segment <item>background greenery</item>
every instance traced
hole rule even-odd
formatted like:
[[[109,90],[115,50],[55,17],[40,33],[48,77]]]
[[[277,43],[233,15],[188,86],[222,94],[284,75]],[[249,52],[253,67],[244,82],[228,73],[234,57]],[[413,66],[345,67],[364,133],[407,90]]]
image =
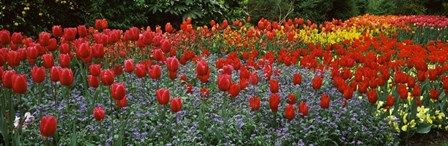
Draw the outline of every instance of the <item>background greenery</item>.
[[[19,31],[23,32],[27,35],[37,34],[42,31],[49,31],[53,25],[61,25],[64,27],[72,27],[82,24],[93,25],[95,19],[102,18],[106,18],[109,22],[109,28],[125,29],[135,25],[139,27],[146,26],[163,25],[167,22],[171,22],[176,28],[186,17],[191,17],[196,25],[207,25],[213,19],[219,22],[225,19],[232,21],[238,19],[243,19],[250,15],[252,19],[252,23],[256,23],[261,17],[278,21],[286,18],[301,17],[319,23],[333,18],[342,19],[347,19],[356,15],[369,14],[385,15],[388,14],[417,14],[440,15],[448,15],[448,2],[444,0],[135,0],[131,1],[113,0],[98,0],[94,1],[88,0],[16,0],[12,1],[0,1],[0,29],[7,29],[11,31]]]

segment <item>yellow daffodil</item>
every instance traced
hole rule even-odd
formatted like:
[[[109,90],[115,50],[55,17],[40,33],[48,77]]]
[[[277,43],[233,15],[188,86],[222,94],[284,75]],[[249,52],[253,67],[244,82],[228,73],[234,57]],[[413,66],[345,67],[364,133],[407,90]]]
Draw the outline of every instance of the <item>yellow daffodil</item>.
[[[402,131],[406,132],[408,128],[408,125],[403,125],[401,128]]]

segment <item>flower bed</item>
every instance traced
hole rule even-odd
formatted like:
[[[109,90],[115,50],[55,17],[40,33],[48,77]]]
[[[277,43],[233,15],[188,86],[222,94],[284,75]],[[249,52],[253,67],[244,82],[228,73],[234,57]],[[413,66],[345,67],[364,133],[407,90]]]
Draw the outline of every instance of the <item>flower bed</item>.
[[[280,23],[261,19],[256,27],[239,20],[230,25],[225,21],[219,24],[213,21],[207,26],[193,28],[190,19],[185,20],[178,31],[167,23],[162,31],[161,27],[141,29],[135,27],[124,31],[107,29],[107,20],[97,20],[93,28],[81,25],[76,28],[63,28],[54,25],[51,33],[42,32],[36,40],[3,29],[0,33],[0,48],[1,109],[1,142],[7,145],[20,143],[25,145],[37,143],[51,145],[123,144],[138,145],[142,144],[189,145],[197,144],[278,145],[337,145],[393,145],[417,133],[427,133],[432,129],[448,129],[446,118],[448,79],[444,71],[448,70],[447,18],[431,16],[379,16],[363,15],[343,22],[339,20],[317,24],[298,18]]]

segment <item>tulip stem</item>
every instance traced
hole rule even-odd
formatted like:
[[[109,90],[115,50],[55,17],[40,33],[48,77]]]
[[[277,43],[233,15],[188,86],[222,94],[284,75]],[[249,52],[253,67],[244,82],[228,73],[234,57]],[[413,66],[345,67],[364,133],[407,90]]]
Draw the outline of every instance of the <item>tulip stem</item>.
[[[6,111],[5,107],[6,109],[6,105],[10,104],[11,103],[7,103],[6,99],[4,102],[4,98],[1,98],[0,99],[0,106],[1,104],[0,111],[0,120],[4,121],[6,124],[7,126],[7,119],[4,117],[7,117],[6,114],[5,110]],[[10,143],[8,141],[7,131],[8,132],[7,130],[5,134],[4,132],[3,138],[6,143]],[[3,87],[1,85],[0,87],[0,92],[2,96],[3,97],[5,97],[4,96],[3,92],[2,91]]]
[[[277,114],[278,113],[274,113],[274,121],[275,129],[278,129]]]
[[[146,90],[145,87],[145,83],[143,82],[145,82],[144,78],[141,78],[141,86],[143,91],[141,91],[142,94],[143,92],[143,96],[145,92],[144,91]]]
[[[177,126],[176,130],[178,130],[179,124],[180,122],[179,117],[177,112],[175,113],[176,119],[176,126]]]
[[[277,113],[273,113],[274,115],[274,129],[275,129],[273,137],[273,141],[275,144],[275,140],[277,139],[277,131],[278,127],[277,118]]]
[[[7,96],[7,97],[9,100],[9,109],[8,114],[9,114],[8,118],[9,122],[9,127],[10,129],[9,132],[10,130],[12,135],[15,129],[14,127],[15,111],[13,105],[14,107],[14,103],[12,99],[11,94],[8,90],[7,93],[8,91]]]
[[[68,98],[68,102],[67,100],[68,104],[68,111],[71,107],[71,102],[70,98],[71,100],[70,95],[71,97],[70,92],[71,94],[70,89],[71,86],[67,86],[69,87],[66,87],[66,95],[67,97],[65,98]]]
[[[252,86],[253,91],[252,89],[253,95],[254,96],[256,96],[255,86]]]
[[[43,87],[42,86],[44,85],[40,84],[39,85],[38,87],[39,93],[38,92],[39,96],[38,99],[39,97],[39,102],[40,104],[44,104],[44,100],[41,98],[45,97],[43,95]]]
[[[18,107],[21,107],[19,108],[20,110],[20,114],[19,112],[20,116],[19,123],[18,123],[19,125],[18,127],[19,129],[18,128],[19,132],[18,130],[19,139],[21,138],[22,130],[22,126],[24,121],[23,117],[24,119],[24,107],[22,99],[23,95],[22,97],[23,94],[20,94],[19,97],[19,102]]]
[[[162,106],[162,113],[161,116],[160,114],[161,118],[163,124],[165,120],[165,106],[164,105],[160,105]]]
[[[53,88],[53,99],[55,103],[55,111],[53,112],[57,113],[59,105],[58,104],[56,97],[56,84],[55,83],[51,83],[51,84]]]
[[[45,140],[45,146],[49,146],[50,145],[49,142],[49,138],[47,138],[49,137],[45,138],[44,142]]]
[[[120,126],[120,130],[118,131],[119,133],[119,137],[117,142],[120,143],[117,145],[122,145],[122,138],[123,136],[121,134],[123,126],[123,124],[121,120],[121,117],[120,116],[122,112],[122,108],[118,108],[120,109],[116,111],[118,112],[116,112],[118,121],[120,124],[119,124]]]
[[[111,128],[111,135],[113,139],[114,136],[114,118],[113,117],[115,116],[111,116],[113,115],[113,98],[111,98],[110,101],[110,112],[111,114],[110,113],[111,121],[111,126],[112,130]],[[112,142],[113,144],[113,140],[112,138]]]

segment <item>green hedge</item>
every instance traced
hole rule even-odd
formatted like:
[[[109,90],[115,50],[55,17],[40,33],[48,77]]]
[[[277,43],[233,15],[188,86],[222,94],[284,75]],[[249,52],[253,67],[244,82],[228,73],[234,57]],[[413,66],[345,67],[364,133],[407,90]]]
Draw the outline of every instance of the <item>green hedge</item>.
[[[61,25],[64,27],[74,27],[80,24],[85,24],[92,26],[95,19],[104,18],[108,20],[110,28],[126,29],[132,26],[140,27],[145,26],[163,25],[167,22],[171,22],[174,27],[178,28],[180,23],[187,17],[191,17],[196,25],[207,25],[213,19],[221,23],[225,18],[230,22],[234,20],[241,19],[251,16],[254,24],[262,17],[267,19],[279,21],[286,18],[300,17],[308,19],[319,23],[333,18],[340,19],[347,19],[354,16],[367,13],[380,15],[391,14],[415,14],[448,15],[448,2],[441,0],[326,0],[135,0],[131,1],[115,0],[36,0],[32,1],[26,0],[11,0],[9,1],[0,1],[0,29],[7,29],[11,31],[19,31],[23,32],[27,35],[38,34],[42,31],[49,31],[53,25]]]

